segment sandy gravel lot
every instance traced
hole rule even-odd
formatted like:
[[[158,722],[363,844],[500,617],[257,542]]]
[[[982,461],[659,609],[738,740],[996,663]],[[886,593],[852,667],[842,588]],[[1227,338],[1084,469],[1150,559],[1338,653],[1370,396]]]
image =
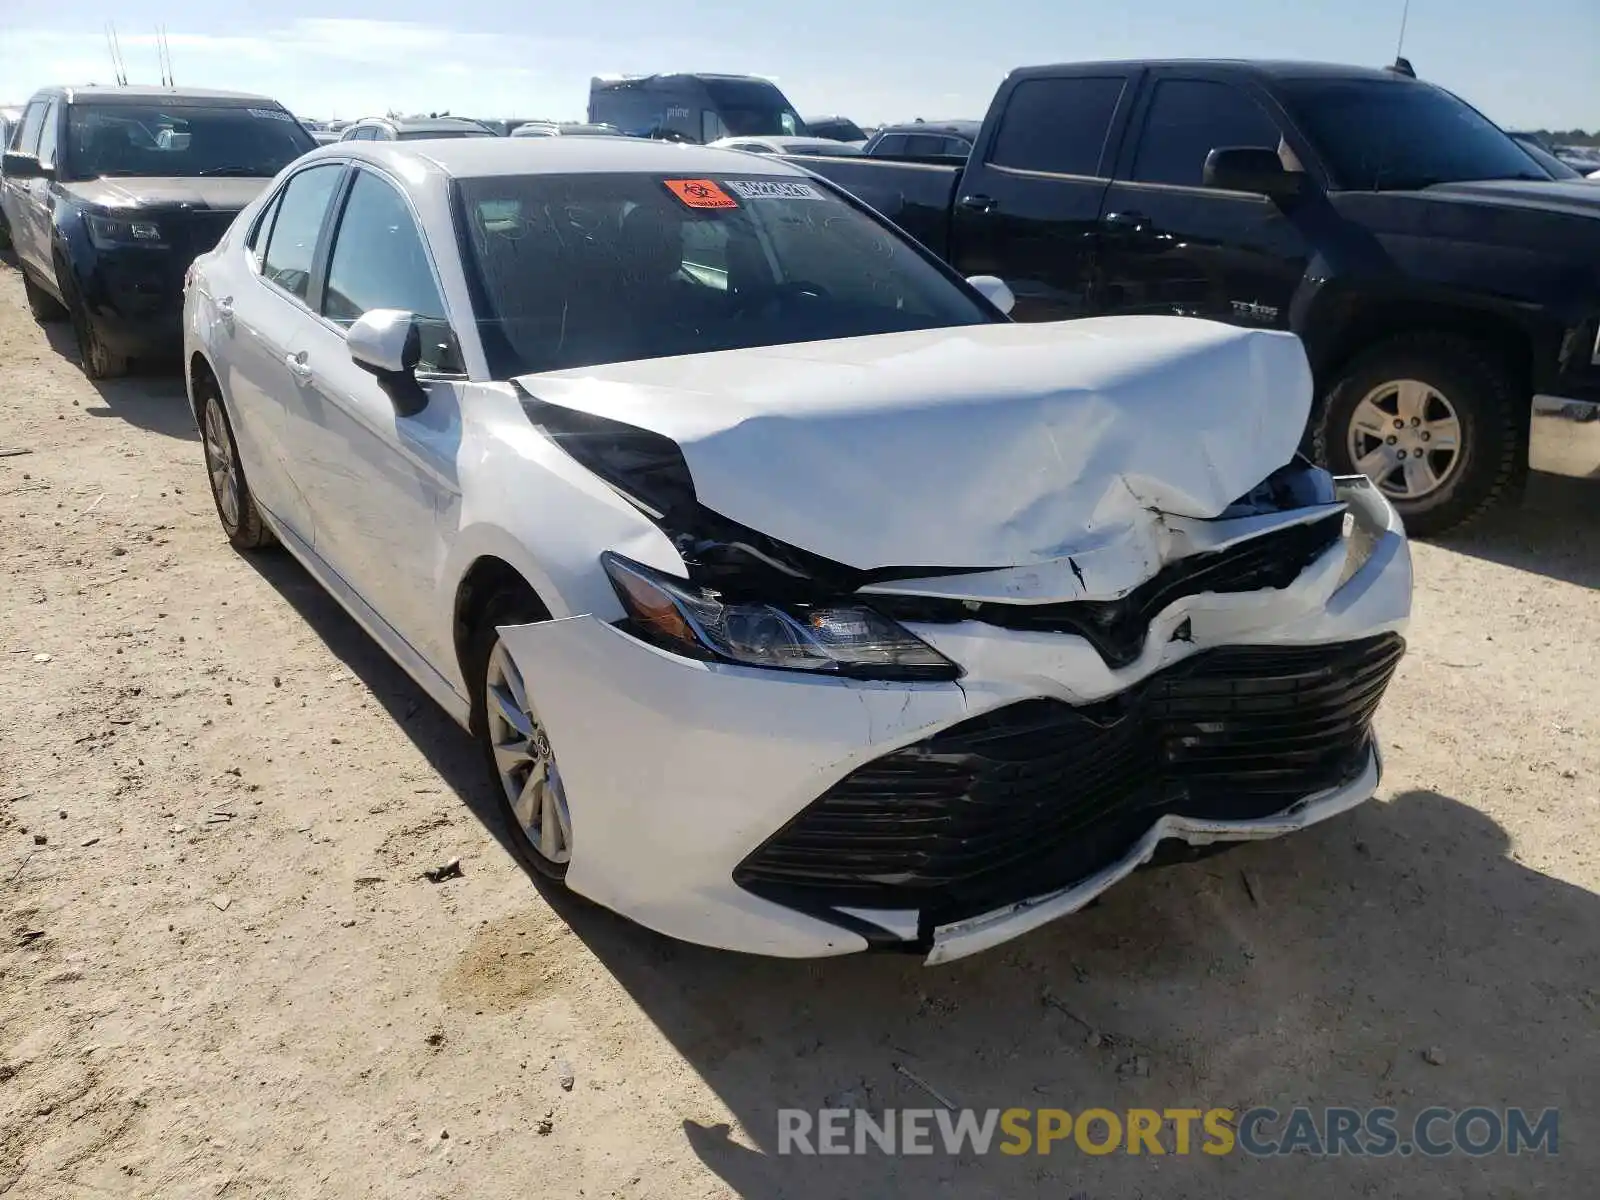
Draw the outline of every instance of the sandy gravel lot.
[[[30,450],[0,464],[0,1192],[21,1197],[989,1197],[1128,1198],[1594,1196],[1600,1131],[1600,491],[1538,480],[1524,507],[1450,543],[1420,546],[1412,647],[1379,718],[1389,769],[1377,802],[1300,837],[1135,877],[1091,911],[949,969],[883,956],[807,964],[749,959],[673,944],[580,903],[541,893],[501,848],[470,744],[287,556],[241,559],[219,534],[179,381],[162,373],[97,387],[83,380],[63,330],[33,325],[14,269],[0,269],[0,447]],[[1319,1104],[1562,1107],[1559,1158],[1350,1159],[1140,1156],[778,1158],[777,1109],[932,1104],[897,1064],[962,1106],[1159,1107]],[[433,885],[421,871],[454,856],[464,877]]]

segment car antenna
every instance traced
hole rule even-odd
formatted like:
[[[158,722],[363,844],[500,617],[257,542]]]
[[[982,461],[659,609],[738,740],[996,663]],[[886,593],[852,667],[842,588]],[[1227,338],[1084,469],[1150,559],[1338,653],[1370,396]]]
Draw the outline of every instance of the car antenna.
[[[112,62],[115,82],[120,86],[127,86],[128,81],[115,30],[114,24],[108,21],[105,28],[108,49]]]
[[[1403,56],[1404,42],[1408,23],[1410,0],[1404,0],[1394,63],[1384,69],[1405,77],[1415,79],[1416,73],[1409,60]]]
[[[165,86],[169,88],[175,88],[175,81],[170,50],[170,44],[164,23],[158,27],[158,38],[159,56],[162,62]]]

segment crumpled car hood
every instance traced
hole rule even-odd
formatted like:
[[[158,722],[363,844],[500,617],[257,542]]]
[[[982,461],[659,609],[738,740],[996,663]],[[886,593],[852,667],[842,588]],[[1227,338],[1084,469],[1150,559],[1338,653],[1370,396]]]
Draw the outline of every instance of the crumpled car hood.
[[[1043,324],[1000,324],[883,335],[603,365],[522,377],[516,382],[542,401],[650,430],[680,445],[700,504],[750,528],[852,567],[994,568],[1042,563],[1105,546],[1161,513],[1212,518],[1293,456],[1308,418],[1313,383],[1301,343],[1294,335],[1173,317],[1118,317]]]

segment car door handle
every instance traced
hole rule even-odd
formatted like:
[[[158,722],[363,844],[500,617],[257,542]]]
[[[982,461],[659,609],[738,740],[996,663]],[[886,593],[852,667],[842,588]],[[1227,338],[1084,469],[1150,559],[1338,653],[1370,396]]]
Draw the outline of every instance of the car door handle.
[[[1119,232],[1144,233],[1149,231],[1151,227],[1150,219],[1144,214],[1136,212],[1116,212],[1105,214],[1102,219],[1102,225]]]
[[[989,213],[995,211],[999,206],[997,201],[990,196],[979,194],[969,194],[959,198],[958,203],[962,208],[979,213]]]
[[[291,374],[301,381],[309,381],[312,377],[313,372],[307,360],[307,352],[302,351],[296,354],[289,354],[285,356],[285,363]]]

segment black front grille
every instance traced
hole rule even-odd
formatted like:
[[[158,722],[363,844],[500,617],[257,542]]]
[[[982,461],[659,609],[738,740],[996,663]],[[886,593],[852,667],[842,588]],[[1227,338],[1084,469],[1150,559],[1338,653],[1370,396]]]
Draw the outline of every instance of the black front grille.
[[[738,865],[733,879],[748,890],[796,907],[818,910],[836,905],[921,910],[925,929],[1070,885],[1120,858],[1162,814],[1233,820],[1271,816],[1311,793],[1351,781],[1367,763],[1371,718],[1405,647],[1397,635],[1308,647],[1234,647],[1202,652],[1108,700],[1077,708],[1049,698],[1019,701],[866,764],[841,780]]]
[[[1120,668],[1133,662],[1143,650],[1149,625],[1157,615],[1180,598],[1207,592],[1227,593],[1286,588],[1340,537],[1344,515],[1342,510],[1319,519],[1270,532],[1222,550],[1192,555],[1173,562],[1121,599],[1110,601],[1077,601],[1040,605],[981,603],[971,606],[957,600],[915,596],[871,596],[871,604],[885,615],[900,621],[946,623],[972,619],[1010,629],[1075,634],[1089,641],[1109,665]]]

